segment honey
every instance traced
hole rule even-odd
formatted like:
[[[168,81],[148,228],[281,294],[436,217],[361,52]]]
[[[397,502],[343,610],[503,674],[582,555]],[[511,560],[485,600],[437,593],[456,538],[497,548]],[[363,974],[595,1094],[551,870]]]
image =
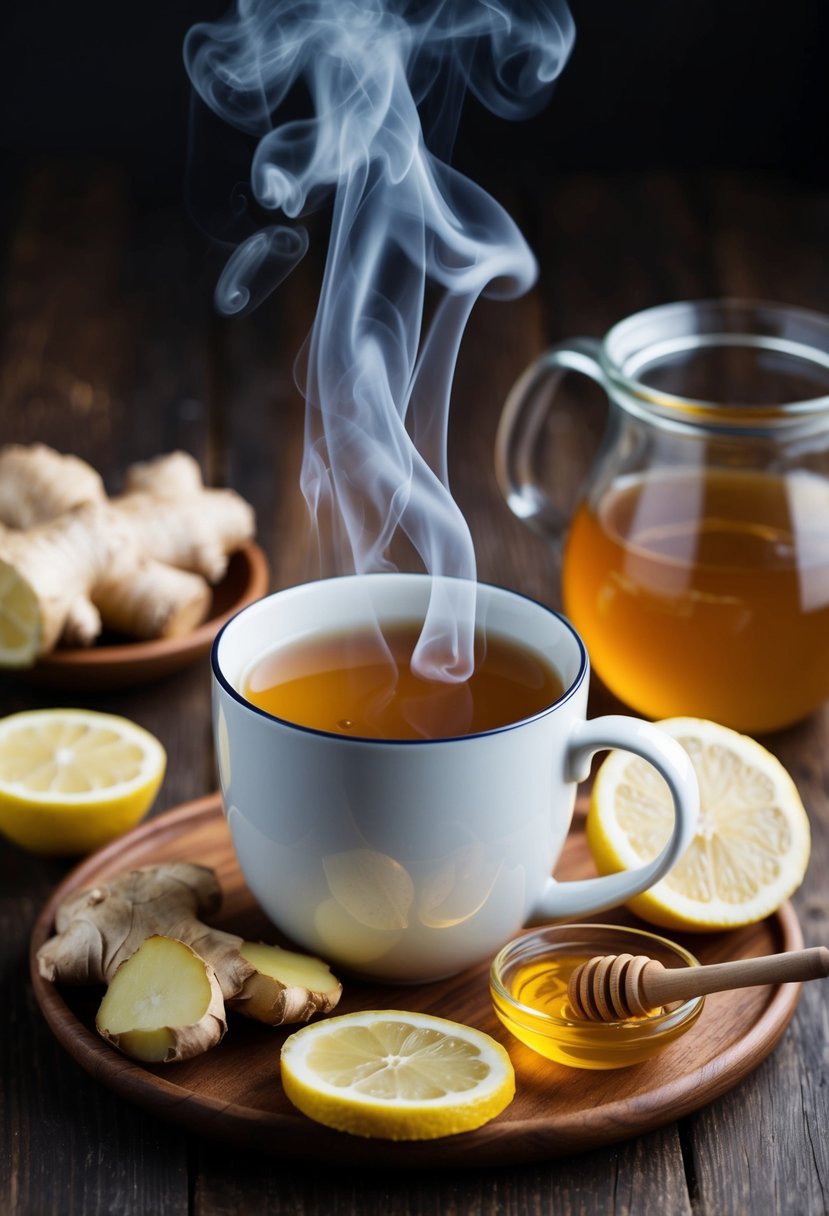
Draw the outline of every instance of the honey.
[[[695,998],[646,1015],[611,1023],[590,1022],[575,1015],[568,998],[568,982],[574,970],[597,954],[625,952],[648,953],[668,965],[690,965],[694,960],[674,944],[644,932],[604,926],[557,926],[526,935],[505,947],[493,963],[490,987],[494,1010],[501,1021],[516,1038],[545,1058],[567,1066],[595,1070],[615,1069],[643,1062],[670,1045],[693,1025],[703,1008],[703,998]]]
[[[829,694],[829,481],[801,470],[787,475],[740,469],[703,469],[621,479],[595,503],[583,503],[573,520],[563,559],[563,608],[584,638],[595,672],[613,693],[639,713],[657,720],[682,715],[708,718],[749,734],[766,732],[795,722],[816,708]]]

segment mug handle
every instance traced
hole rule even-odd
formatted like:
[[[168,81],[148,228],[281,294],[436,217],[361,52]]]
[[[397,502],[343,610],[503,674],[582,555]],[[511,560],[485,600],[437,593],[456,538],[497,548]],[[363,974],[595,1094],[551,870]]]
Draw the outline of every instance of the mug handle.
[[[674,825],[671,837],[656,858],[638,867],[592,879],[558,882],[551,877],[530,917],[530,922],[567,918],[600,912],[619,905],[652,886],[670,870],[682,855],[694,837],[699,813],[699,787],[690,757],[678,742],[657,727],[626,715],[608,715],[574,724],[568,744],[565,779],[572,782],[584,781],[589,774],[591,758],[599,751],[620,748],[638,755],[653,765],[666,781],[674,801]]]
[[[508,396],[500,419],[495,441],[495,471],[500,490],[514,514],[558,549],[562,544],[568,520],[567,514],[555,505],[534,476],[533,458],[539,435],[561,380],[566,372],[575,371],[587,375],[608,392],[607,382],[599,360],[600,342],[594,338],[577,338],[550,348],[531,365],[516,382]]]

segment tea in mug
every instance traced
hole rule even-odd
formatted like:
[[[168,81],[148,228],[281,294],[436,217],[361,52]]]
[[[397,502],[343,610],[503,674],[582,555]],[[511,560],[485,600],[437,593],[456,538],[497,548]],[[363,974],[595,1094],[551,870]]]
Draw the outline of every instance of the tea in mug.
[[[564,691],[560,676],[544,658],[510,640],[479,632],[476,637],[474,674],[460,684],[423,678],[412,671],[410,661],[421,631],[421,623],[414,621],[352,632],[331,633],[306,639],[276,649],[254,664],[243,684],[243,696],[260,709],[298,725],[347,736],[393,740],[449,738],[496,729],[535,715],[557,701]]]
[[[694,473],[652,475],[620,480],[594,505],[582,503],[572,522],[563,560],[563,608],[583,637],[596,673],[614,694],[640,713],[655,719],[686,715],[708,718],[751,734],[793,723],[815,709],[829,694],[829,483],[802,470],[786,476],[749,470],[711,469]]]

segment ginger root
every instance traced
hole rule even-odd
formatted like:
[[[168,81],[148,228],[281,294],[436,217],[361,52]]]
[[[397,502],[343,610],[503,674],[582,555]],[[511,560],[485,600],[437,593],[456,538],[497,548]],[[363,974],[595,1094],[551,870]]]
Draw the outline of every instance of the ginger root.
[[[211,587],[225,575],[229,556],[255,534],[253,508],[232,490],[205,488],[197,462],[185,452],[174,452],[128,469],[123,493],[108,499],[99,475],[83,461],[37,444],[27,447],[12,444],[0,450],[0,666],[27,666],[60,644],[89,647],[104,628],[139,639],[181,636],[203,622],[210,607]]]
[[[231,1008],[253,1019],[271,1025],[305,1022],[318,1013],[328,1013],[336,1006],[342,991],[340,984],[320,959],[263,943],[243,942],[240,951],[242,956],[254,969],[254,974],[246,981],[240,994],[229,1002]]]
[[[101,477],[88,463],[74,456],[60,454],[46,445],[38,443],[28,446],[11,444],[0,450],[0,520],[10,528],[26,529],[86,504],[106,501],[106,492]]]
[[[187,1059],[199,1054],[220,1042],[227,1028],[221,989],[213,969],[183,942],[165,936],[155,935],[146,939],[133,955],[118,968],[98,1010],[96,1027],[101,1036],[130,1057],[146,1062],[165,1063]]]
[[[214,974],[225,1007],[271,1026],[309,1020],[313,1015],[329,1013],[337,1004],[343,988],[322,960],[260,943],[245,942],[241,937],[207,925],[199,918],[215,914],[221,903],[221,891],[213,870],[207,867],[179,861],[130,870],[107,883],[76,893],[59,906],[56,916],[56,934],[41,947],[37,956],[39,974],[50,981],[72,985],[95,984],[112,985],[123,970],[152,984],[152,970],[146,959],[160,958],[166,966],[166,947],[153,949],[140,966],[131,962],[150,937],[172,939],[190,948],[207,974]],[[114,1027],[103,1007],[98,1019],[107,1031],[106,1037],[128,1054],[144,1049],[130,1031],[140,1029],[121,1018]],[[183,1059],[177,1051],[193,1041],[194,1032],[204,1051],[218,1041],[215,1023],[210,1023],[211,1033],[166,1027],[181,1033],[174,1042],[166,1041],[164,1059]]]

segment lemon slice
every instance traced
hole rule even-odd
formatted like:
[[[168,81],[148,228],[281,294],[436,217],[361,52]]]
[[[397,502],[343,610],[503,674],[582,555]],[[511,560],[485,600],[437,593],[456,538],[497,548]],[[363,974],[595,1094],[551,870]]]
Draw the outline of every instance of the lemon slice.
[[[696,837],[675,867],[654,887],[629,901],[628,907],[645,920],[665,928],[701,931],[724,929],[756,922],[776,911],[802,882],[810,855],[810,825],[797,788],[781,762],[755,740],[708,720],[677,718],[656,723],[689,752],[699,781],[701,800],[700,816]],[[596,775],[586,827],[588,845],[601,874],[637,866],[655,857],[668,840],[673,820],[671,799],[664,779],[645,761],[621,750],[608,754]]]
[[[352,1134],[396,1140],[426,1140],[471,1130],[491,1120],[511,1103],[515,1090],[514,1070],[506,1050],[487,1034],[465,1025],[422,1013],[382,1010],[341,1015],[307,1026],[288,1037],[281,1051],[282,1085],[287,1096],[296,1107],[317,1122]]]
[[[142,728],[124,717],[79,709],[45,709],[14,714],[0,720],[0,830],[21,846],[36,852],[54,854],[77,854],[95,849],[132,826],[149,809],[157,793],[166,769],[166,753],[159,740]]]

